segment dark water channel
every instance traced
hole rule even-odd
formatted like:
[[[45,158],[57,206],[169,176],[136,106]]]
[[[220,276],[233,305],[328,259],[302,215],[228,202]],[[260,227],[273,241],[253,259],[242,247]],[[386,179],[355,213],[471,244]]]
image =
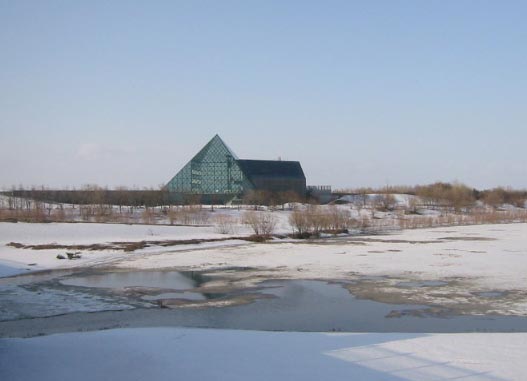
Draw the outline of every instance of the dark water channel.
[[[104,316],[104,324],[111,324],[115,321],[124,326],[176,326],[268,330],[305,331],[386,332],[473,332],[478,331],[501,332],[527,332],[527,318],[514,316],[478,316],[450,315],[430,306],[390,304],[356,298],[341,284],[310,280],[282,280],[264,281],[255,289],[226,291],[222,293],[203,293],[203,287],[212,280],[221,279],[221,274],[193,272],[159,271],[112,272],[80,273],[62,276],[52,281],[35,282],[24,289],[26,303],[53,292],[77,296],[78,307],[74,305],[65,314],[73,313],[72,317],[78,325],[95,321],[100,316]],[[160,308],[157,302],[166,299],[175,299],[192,303],[202,303],[197,308],[188,306],[169,308]],[[206,305],[212,301],[226,301],[248,295],[252,297],[248,303],[221,307]],[[409,282],[399,285],[403,287],[433,287],[436,283],[416,284]],[[13,286],[10,290],[14,301],[4,307],[15,306],[17,295]],[[113,304],[126,304],[128,299],[128,308],[108,308]],[[99,308],[93,301],[104,296],[104,303]],[[57,303],[63,303],[72,297],[60,297]],[[46,301],[51,311],[53,299],[48,297]],[[24,317],[31,317],[31,311],[24,310]],[[94,305],[89,309],[85,308],[88,301]],[[39,304],[35,302],[35,309],[42,310]],[[133,293],[122,292],[131,288]],[[45,317],[36,313],[33,317]],[[488,297],[500,297],[493,294]]]
[[[276,286],[263,292],[274,294],[276,298],[259,300],[247,305],[206,311],[207,317],[203,317],[202,311],[192,311],[193,317],[212,327],[273,330],[302,331],[337,331],[360,332],[469,332],[484,331],[507,332],[516,331],[527,332],[527,318],[512,316],[416,316],[411,313],[428,309],[428,306],[387,304],[374,301],[357,299],[340,285],[317,281],[296,280],[292,281],[264,282],[264,286]]]
[[[217,308],[204,306],[199,308],[175,308],[163,312],[172,317],[171,323],[177,325],[245,329],[306,331],[402,332],[458,332],[491,331],[501,332],[516,331],[527,331],[527,318],[511,316],[471,316],[443,314],[435,308],[434,313],[427,313],[431,306],[419,305],[403,305],[383,303],[355,298],[342,284],[308,280],[263,281],[257,289],[249,292],[273,297],[259,298],[247,304]],[[202,301],[218,299],[227,299],[247,293],[239,290],[229,293],[210,294],[192,291],[197,288],[206,285],[212,278],[208,275],[197,272],[153,271],[137,271],[135,272],[113,272],[72,277],[61,280],[61,284],[91,288],[109,288],[114,289],[134,287],[157,288],[163,291],[141,296],[141,300],[152,301],[163,299],[181,299],[191,301]],[[420,284],[402,283],[400,287],[431,287],[445,283],[439,281]]]

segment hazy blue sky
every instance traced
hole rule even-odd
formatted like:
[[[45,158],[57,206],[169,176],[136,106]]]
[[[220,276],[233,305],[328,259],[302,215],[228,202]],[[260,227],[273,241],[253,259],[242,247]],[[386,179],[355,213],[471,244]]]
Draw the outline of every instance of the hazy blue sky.
[[[80,186],[84,184],[154,186],[167,181],[217,132],[241,158],[300,160],[310,184],[330,184],[336,187],[376,186],[457,180],[481,188],[501,185],[527,188],[527,1],[268,1],[48,1],[0,0],[0,188],[15,185]]]

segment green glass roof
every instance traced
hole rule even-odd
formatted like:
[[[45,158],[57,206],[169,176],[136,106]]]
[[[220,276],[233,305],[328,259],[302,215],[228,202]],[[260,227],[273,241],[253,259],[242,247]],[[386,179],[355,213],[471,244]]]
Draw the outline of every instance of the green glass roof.
[[[238,159],[236,155],[225,143],[219,136],[217,133],[190,161],[203,162],[207,162],[220,160],[221,162],[226,155],[227,155],[234,159]]]

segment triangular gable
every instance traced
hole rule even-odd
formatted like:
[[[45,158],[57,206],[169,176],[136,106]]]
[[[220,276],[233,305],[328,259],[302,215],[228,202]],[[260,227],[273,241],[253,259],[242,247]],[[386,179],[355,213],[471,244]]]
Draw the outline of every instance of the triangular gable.
[[[216,134],[192,159],[191,161],[202,162],[217,162],[219,157],[223,159],[227,155],[231,156],[235,160],[239,159],[234,152],[230,149],[220,137]]]
[[[243,175],[236,162],[238,158],[219,136],[215,135],[174,177],[167,183],[167,187],[170,191],[188,193],[186,192],[199,193],[238,193],[242,191],[244,180]]]

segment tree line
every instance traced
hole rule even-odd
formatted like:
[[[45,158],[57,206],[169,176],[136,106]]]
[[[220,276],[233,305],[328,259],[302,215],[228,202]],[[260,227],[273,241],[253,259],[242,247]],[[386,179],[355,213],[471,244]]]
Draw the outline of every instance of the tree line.
[[[425,206],[432,208],[452,208],[456,211],[469,208],[479,201],[496,208],[504,204],[509,204],[518,207],[524,208],[527,200],[527,190],[517,190],[510,188],[500,187],[484,190],[479,190],[457,182],[451,183],[437,182],[432,184],[409,186],[388,186],[380,188],[361,188],[336,190],[334,193],[339,194],[352,194],[359,195],[377,194],[381,195],[402,194],[414,195],[420,198]]]

